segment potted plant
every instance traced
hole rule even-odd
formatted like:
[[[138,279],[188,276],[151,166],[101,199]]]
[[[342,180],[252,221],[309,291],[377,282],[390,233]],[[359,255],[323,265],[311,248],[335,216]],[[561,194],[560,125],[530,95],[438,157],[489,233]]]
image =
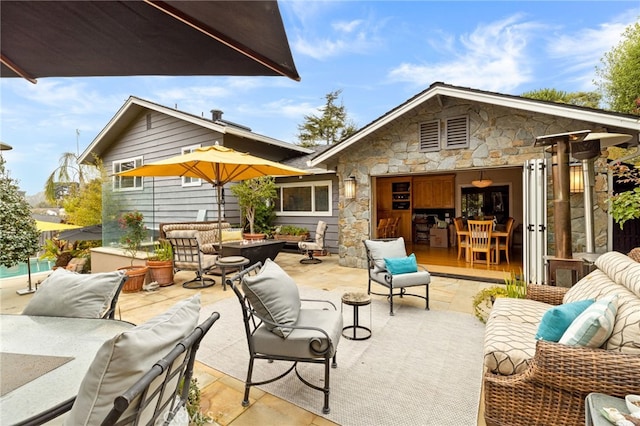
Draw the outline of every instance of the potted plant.
[[[294,242],[304,241],[308,239],[310,234],[307,228],[290,225],[281,225],[276,228],[274,236],[274,239],[287,241]]]
[[[249,233],[244,234],[244,239],[265,239],[265,233],[257,234],[255,227],[256,212],[259,207],[271,204],[277,196],[276,188],[274,178],[269,176],[265,176],[246,180],[231,187],[232,193],[236,196],[242,215],[249,227]]]
[[[134,266],[133,263],[137,253],[141,249],[142,241],[147,237],[148,231],[144,223],[144,218],[142,213],[135,211],[122,214],[118,221],[119,227],[125,231],[120,240],[125,252],[130,258],[130,266],[117,269],[121,270],[125,270],[128,278],[122,290],[124,293],[141,291],[148,271],[148,266]]]
[[[168,240],[162,239],[156,243],[153,254],[147,257],[146,265],[148,266],[151,276],[151,280],[157,282],[160,287],[166,287],[174,284],[173,252],[171,244]]]

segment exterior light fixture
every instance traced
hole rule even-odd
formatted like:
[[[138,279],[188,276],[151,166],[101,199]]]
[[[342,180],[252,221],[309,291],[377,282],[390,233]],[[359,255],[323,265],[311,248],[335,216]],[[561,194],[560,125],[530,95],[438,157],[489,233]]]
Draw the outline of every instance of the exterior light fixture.
[[[474,186],[480,188],[484,188],[489,186],[494,182],[490,179],[484,179],[483,177],[483,173],[481,170],[480,179],[478,180],[474,180],[470,183]]]
[[[581,164],[570,164],[570,176],[569,180],[570,184],[570,193],[580,193],[584,191],[583,169]]]
[[[354,199],[356,195],[356,180],[354,176],[350,176],[350,177],[344,180],[344,188],[345,198],[348,199]]]

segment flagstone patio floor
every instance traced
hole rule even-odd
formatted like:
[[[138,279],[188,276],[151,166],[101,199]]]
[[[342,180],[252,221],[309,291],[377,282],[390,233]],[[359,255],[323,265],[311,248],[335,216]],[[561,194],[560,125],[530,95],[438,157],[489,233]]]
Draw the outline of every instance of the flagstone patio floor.
[[[304,425],[327,426],[335,423],[256,388],[251,389],[250,406],[245,408],[240,405],[245,383],[197,362],[196,375],[201,391],[201,410],[220,425],[244,426],[255,425]],[[275,260],[299,285],[322,289],[344,291],[367,291],[367,270],[339,266],[337,255],[321,257],[323,263],[312,265],[299,264],[302,254],[282,252]],[[116,314],[116,318],[139,324],[164,311],[177,302],[193,294],[194,290],[184,289],[181,284],[193,276],[192,272],[178,272],[175,277],[175,284],[152,292],[125,293],[121,294]],[[472,313],[472,298],[481,289],[492,285],[491,283],[444,277],[433,277],[430,287],[430,309]],[[23,277],[0,280],[0,313],[19,314],[30,299],[31,295],[18,296],[15,291],[27,287],[27,279]],[[235,294],[229,289],[223,292],[219,276],[216,285],[200,290],[203,307]],[[414,298],[404,298],[400,303],[415,304],[423,307],[424,300]],[[47,276],[40,274],[32,277],[33,284]],[[484,425],[481,402],[478,425]]]

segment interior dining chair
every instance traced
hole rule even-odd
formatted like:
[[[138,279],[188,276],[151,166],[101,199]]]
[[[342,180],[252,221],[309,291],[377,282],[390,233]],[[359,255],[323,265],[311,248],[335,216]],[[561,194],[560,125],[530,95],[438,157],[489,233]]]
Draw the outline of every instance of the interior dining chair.
[[[386,231],[387,238],[396,238],[400,236],[399,233],[399,226],[401,218],[402,217],[398,216],[394,218],[390,218],[387,227],[387,233]]]
[[[390,220],[390,218],[383,218],[379,220],[376,230],[376,233],[378,238],[387,238],[387,227]]]
[[[323,261],[314,257],[314,252],[325,252],[325,240],[327,228],[327,224],[323,221],[319,221],[316,228],[314,239],[310,241],[302,241],[298,243],[299,249],[305,253],[306,257],[300,260],[300,263],[305,264],[315,264],[320,263]]]
[[[472,268],[477,255],[485,253],[487,266],[489,266],[492,260],[492,255],[491,255],[495,248],[492,238],[493,220],[480,220],[482,221],[468,220],[469,236],[469,246],[471,266]]]
[[[505,256],[508,264],[510,264],[510,260],[509,255],[514,225],[515,219],[512,217],[508,217],[506,225],[506,229],[507,237],[503,239],[504,238],[499,238],[498,244],[496,248],[496,262],[500,261],[501,252],[505,251]]]
[[[459,261],[464,248],[465,254],[468,246],[467,237],[462,233],[465,232],[464,223],[462,217],[455,217],[454,220],[454,224],[456,231],[458,249],[458,253],[457,258]]]
[[[267,259],[264,266],[259,262],[240,272],[226,281],[236,295],[242,308],[245,332],[250,356],[242,406],[248,407],[250,388],[273,382],[284,377],[293,371],[303,383],[313,389],[323,392],[324,398],[323,413],[329,413],[330,369],[337,367],[336,355],[343,325],[342,313],[329,300],[301,299],[296,284],[273,260]],[[281,368],[285,371],[269,379],[254,382],[253,373],[255,360],[279,361],[292,363]],[[321,364],[324,368],[324,375],[312,382],[309,377],[303,378],[298,369],[298,363]]]

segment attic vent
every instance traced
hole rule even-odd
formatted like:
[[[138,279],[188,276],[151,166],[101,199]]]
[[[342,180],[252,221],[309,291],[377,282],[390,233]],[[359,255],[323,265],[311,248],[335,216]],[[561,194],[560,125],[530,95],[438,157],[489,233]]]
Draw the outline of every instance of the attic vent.
[[[446,122],[446,149],[454,149],[467,148],[469,145],[469,116],[461,116],[447,119]]]
[[[428,122],[420,123],[419,128],[419,135],[420,151],[427,152],[438,151],[440,147],[440,124],[439,120],[436,120]]]
[[[213,109],[210,111],[212,115],[212,121],[214,121],[214,122],[222,120],[223,110]]]

